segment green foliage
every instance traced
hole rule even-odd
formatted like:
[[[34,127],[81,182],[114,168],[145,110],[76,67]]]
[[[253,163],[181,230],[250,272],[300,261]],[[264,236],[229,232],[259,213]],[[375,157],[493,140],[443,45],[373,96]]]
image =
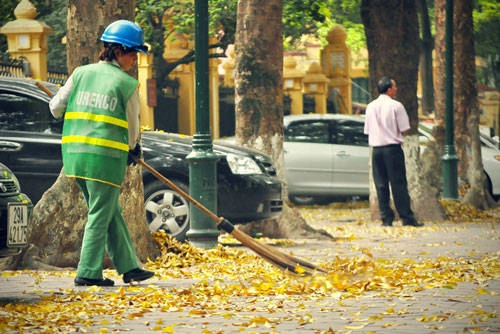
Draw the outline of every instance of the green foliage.
[[[475,32],[476,54],[485,58],[491,55],[500,55],[500,3],[496,0],[480,0],[478,6],[473,12]]]
[[[20,0],[2,0],[0,3],[0,26],[2,26],[8,22],[15,19],[14,12],[15,9],[20,2]],[[60,6],[60,1],[56,0],[30,0],[37,10],[37,19],[44,16],[49,14],[53,9],[55,7]],[[67,8],[66,7],[66,1],[62,1],[64,2],[63,9]]]
[[[341,24],[345,29],[347,33],[347,38],[346,43],[351,49],[354,52],[366,47],[366,43],[363,24],[362,25],[360,14],[360,8],[361,0],[330,0],[318,3],[314,1],[305,2],[289,0],[284,2],[283,27],[285,38],[285,49],[295,50],[304,48],[304,41],[302,37],[305,33],[311,35],[318,39],[322,45],[326,45],[328,33],[335,24]],[[302,11],[304,6],[309,6],[310,10]]]
[[[52,28],[53,32],[48,37],[48,44],[49,46],[47,55],[49,71],[58,72],[67,72],[67,68],[66,45],[62,43],[62,41],[66,34],[66,19],[61,20],[61,17],[66,18],[67,11],[66,0],[52,0],[53,8],[47,11],[47,14],[39,19],[44,22]]]
[[[159,17],[168,17],[172,24],[176,26],[178,31],[187,34],[192,34],[194,29],[194,6],[192,1],[170,0],[137,0],[136,19],[145,30],[146,40],[152,44],[153,51],[161,49],[159,36],[162,30],[157,27]],[[324,24],[331,26],[328,22],[331,12],[326,2],[319,2],[315,0],[285,0],[283,14],[284,34],[290,46],[304,34],[315,34]],[[210,36],[217,36],[219,46],[225,49],[228,44],[234,43],[234,35],[236,28],[237,0],[209,0]],[[162,29],[165,37],[173,38],[168,25]]]
[[[136,19],[144,30],[146,41],[152,44],[153,53],[163,50],[163,39],[175,39],[174,31],[189,35],[193,33],[195,21],[195,10],[193,1],[173,0],[138,0],[136,4]],[[220,42],[226,46],[234,41],[234,34],[236,23],[236,12],[237,0],[209,0],[210,30],[209,34],[212,36],[218,35]],[[224,29],[224,34],[220,34],[221,29]],[[162,23],[159,18],[164,18]]]
[[[0,3],[0,26],[2,26],[6,24],[6,23],[15,19],[14,12],[15,7],[18,5],[19,1],[17,0],[2,0]],[[5,35],[1,34],[0,37],[0,52],[3,53],[7,51],[7,40]]]
[[[366,47],[366,41],[364,29],[361,19],[360,11],[361,5],[361,0],[329,0],[335,23],[340,24],[344,27],[347,33],[347,38],[346,43],[354,53]]]
[[[2,0],[0,3],[0,25],[2,26],[6,23],[10,21],[15,19],[14,14],[14,10],[17,5],[20,2],[17,0]]]
[[[37,15],[35,19],[42,21],[51,27],[53,31],[48,38],[48,52],[47,57],[49,70],[65,72],[67,67],[66,60],[66,54],[65,45],[61,43],[62,38],[66,35],[66,17],[67,5],[66,0],[30,0],[37,10]],[[20,1],[18,0],[2,0],[0,3],[0,27],[8,22],[16,19],[14,15],[14,11]],[[6,36],[0,34],[0,52],[7,52]]]
[[[475,36],[475,47],[476,55],[483,58],[487,61],[487,68],[478,68],[478,82],[498,88],[500,88],[500,5],[497,0],[479,0],[475,10],[473,12]]]
[[[331,13],[325,2],[321,2],[314,0],[289,0],[284,1],[283,12],[283,31],[285,38],[285,40],[292,41],[299,39],[303,34],[316,34],[317,29],[328,20],[331,15]]]
[[[214,34],[218,36],[219,42],[224,49],[226,49],[228,44],[234,43],[234,39],[236,27],[237,0],[209,0],[209,15],[211,19],[211,29]]]

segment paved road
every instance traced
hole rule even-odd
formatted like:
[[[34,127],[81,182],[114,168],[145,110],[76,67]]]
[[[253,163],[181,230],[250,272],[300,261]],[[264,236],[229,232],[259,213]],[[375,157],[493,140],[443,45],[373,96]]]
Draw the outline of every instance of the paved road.
[[[500,223],[428,224],[423,228],[403,227],[383,228],[377,223],[367,221],[363,212],[358,215],[335,216],[336,221],[326,213],[318,215],[313,225],[324,229],[339,238],[335,241],[297,240],[286,246],[286,251],[316,263],[327,264],[338,259],[352,266],[347,259],[368,259],[382,268],[401,268],[389,272],[402,278],[387,277],[388,288],[370,289],[370,278],[362,277],[368,288],[363,293],[326,289],[324,294],[319,292],[288,294],[284,293],[219,295],[207,293],[200,297],[189,296],[195,285],[197,290],[204,286],[208,289],[216,289],[216,281],[208,281],[200,285],[201,279],[187,275],[165,279],[158,276],[133,290],[117,279],[117,286],[111,289],[95,290],[84,288],[75,289],[73,285],[73,272],[3,272],[0,278],[0,332],[44,332],[44,327],[32,328],[30,324],[19,324],[19,328],[12,330],[16,305],[40,305],[46,298],[53,299],[51,314],[60,313],[60,319],[50,317],[52,323],[60,321],[60,327],[48,326],[50,333],[57,327],[62,332],[77,330],[91,332],[109,332],[236,333],[479,333],[500,332],[499,308],[500,302],[500,266],[497,261],[500,254]],[[133,310],[141,300],[139,296],[150,293],[150,303],[145,310],[131,314],[125,310],[118,319],[114,313],[103,310],[101,316],[96,315],[85,324],[80,323],[85,315],[84,307],[97,307],[100,298],[106,308],[105,298],[124,298]],[[415,284],[419,288],[402,286],[394,290],[394,284],[411,282],[407,276],[415,274],[417,278]],[[170,297],[174,302],[180,293],[188,297],[180,304],[164,302]],[[79,320],[70,324],[72,316],[64,316],[65,311],[74,313]],[[385,283],[380,281],[381,273],[372,273],[379,287]],[[74,310],[74,305],[82,302],[81,318]],[[41,310],[33,307],[31,317]],[[441,285],[445,274],[448,284]],[[158,299],[158,292],[162,293],[162,303]],[[456,280],[452,279],[454,270],[457,274]],[[75,298],[75,291],[83,294]]]

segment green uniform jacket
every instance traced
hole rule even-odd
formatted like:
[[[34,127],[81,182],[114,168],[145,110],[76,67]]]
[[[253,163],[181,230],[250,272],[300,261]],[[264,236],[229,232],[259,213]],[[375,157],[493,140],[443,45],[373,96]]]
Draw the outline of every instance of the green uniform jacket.
[[[62,141],[62,149],[64,170],[67,177],[72,177],[98,181],[120,187],[125,173],[129,148],[128,141],[128,124],[126,116],[126,105],[133,92],[137,89],[138,81],[115,65],[104,63],[96,63],[77,68],[73,75],[73,87],[65,114]]]

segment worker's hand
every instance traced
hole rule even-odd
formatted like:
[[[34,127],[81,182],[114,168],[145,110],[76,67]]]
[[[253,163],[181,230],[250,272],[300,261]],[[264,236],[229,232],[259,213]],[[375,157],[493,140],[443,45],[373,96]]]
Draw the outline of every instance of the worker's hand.
[[[136,165],[136,159],[140,159],[141,157],[141,147],[139,143],[138,142],[133,150],[129,150],[128,157],[127,165]]]

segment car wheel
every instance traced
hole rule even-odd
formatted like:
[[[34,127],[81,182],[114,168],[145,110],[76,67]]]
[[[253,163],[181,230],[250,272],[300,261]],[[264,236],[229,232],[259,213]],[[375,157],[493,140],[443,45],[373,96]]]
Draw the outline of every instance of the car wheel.
[[[189,202],[178,193],[167,187],[162,181],[154,181],[144,186],[146,216],[148,225],[151,232],[164,231],[179,241],[184,241],[186,238],[186,234],[189,229],[190,223],[190,219]],[[188,187],[184,183],[177,181],[171,181],[184,191],[188,192]]]
[[[293,195],[295,196],[290,196],[290,199],[294,204],[299,205],[311,205],[316,203],[316,198],[312,196],[299,196]]]
[[[488,191],[493,199],[496,201],[498,201],[500,198],[500,196],[495,196],[493,193],[493,189],[492,185],[491,180],[488,175],[489,174],[484,173],[485,179],[485,187]]]

